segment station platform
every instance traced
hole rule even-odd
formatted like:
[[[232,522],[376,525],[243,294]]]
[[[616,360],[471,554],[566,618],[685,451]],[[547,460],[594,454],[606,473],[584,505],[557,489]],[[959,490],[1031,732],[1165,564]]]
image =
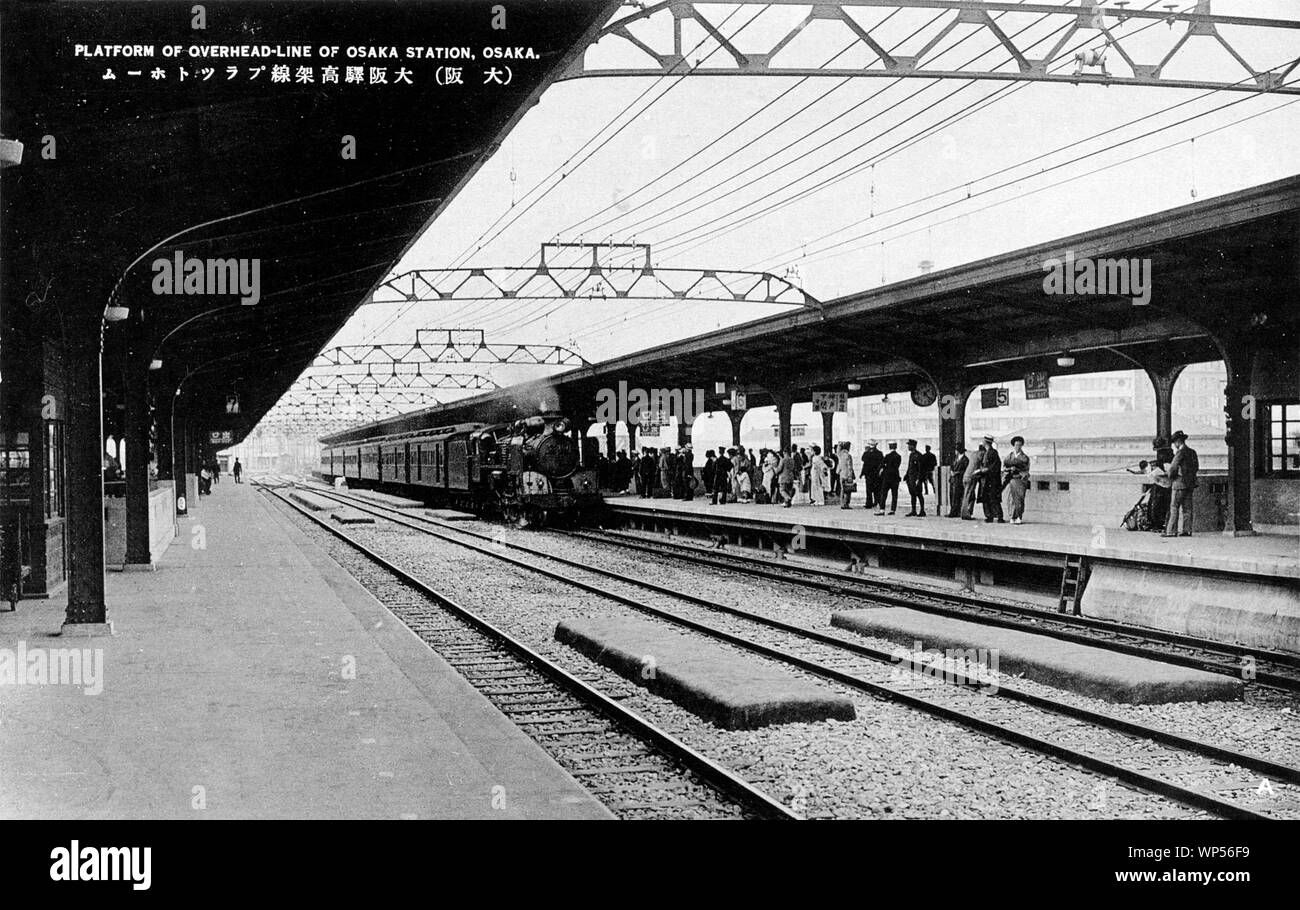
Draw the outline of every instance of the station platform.
[[[1152,532],[1130,532],[1116,526],[1079,526],[1034,521],[1030,512],[1021,526],[941,517],[909,518],[902,512],[881,517],[857,503],[847,511],[832,503],[817,508],[805,502],[789,507],[748,503],[712,505],[706,500],[644,499],[635,495],[606,495],[607,506],[615,519],[638,528],[727,537],[736,543],[763,542],[787,543],[797,536],[808,551],[820,550],[842,561],[851,554],[865,567],[928,571],[974,588],[999,586],[1003,579],[1022,582],[1055,600],[1064,577],[1081,578],[1078,601],[1070,607],[1081,614],[1266,649],[1300,652],[1300,535],[1266,535],[1233,538],[1216,532],[1169,539]]]
[[[45,649],[89,649],[103,654],[94,685],[0,684],[0,818],[456,818],[461,819],[610,818],[597,800],[265,500],[252,484],[222,483],[196,504],[154,572],[109,573],[106,586],[113,636],[59,635],[65,600],[21,601],[16,613],[0,613],[0,658]]]

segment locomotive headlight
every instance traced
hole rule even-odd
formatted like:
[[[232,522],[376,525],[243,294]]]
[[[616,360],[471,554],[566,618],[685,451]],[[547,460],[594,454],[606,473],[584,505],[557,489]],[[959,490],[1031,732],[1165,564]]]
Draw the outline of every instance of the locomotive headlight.
[[[561,418],[555,423],[554,428],[555,431],[562,434],[568,432],[569,428],[569,423],[567,419]]]

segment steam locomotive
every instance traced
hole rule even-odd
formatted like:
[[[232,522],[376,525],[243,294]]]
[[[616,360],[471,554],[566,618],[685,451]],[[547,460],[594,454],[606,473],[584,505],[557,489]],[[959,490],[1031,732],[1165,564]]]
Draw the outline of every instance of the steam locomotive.
[[[326,444],[321,453],[320,476],[328,481],[343,477],[349,486],[381,489],[480,514],[498,515],[523,527],[578,520],[602,506],[595,467],[599,442],[586,438],[579,439],[564,416],[554,413],[543,414],[494,425],[467,423],[335,444]]]

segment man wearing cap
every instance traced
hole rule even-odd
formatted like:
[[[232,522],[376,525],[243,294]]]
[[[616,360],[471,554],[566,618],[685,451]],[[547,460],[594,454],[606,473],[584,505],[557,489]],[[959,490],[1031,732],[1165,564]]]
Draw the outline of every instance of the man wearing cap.
[[[905,477],[910,498],[910,510],[906,517],[926,517],[925,511],[924,486],[926,478],[926,462],[923,455],[917,450],[917,440],[909,439],[906,444],[908,451],[908,460],[905,472]]]
[[[865,508],[869,510],[879,505],[883,510],[883,500],[881,496],[881,474],[884,456],[878,449],[878,440],[870,439],[863,455],[861,475],[863,479],[866,500]]]
[[[889,444],[889,452],[884,455],[881,476],[881,484],[877,515],[885,514],[885,500],[892,495],[889,514],[895,514],[897,507],[898,488],[900,481],[900,473],[901,457],[896,450],[897,446],[896,441]]]
[[[949,503],[949,509],[947,517],[952,518],[960,517],[964,495],[964,475],[969,463],[965,447],[958,445],[957,455],[950,469],[948,481]]]
[[[1183,431],[1177,431],[1170,438],[1174,451],[1174,456],[1168,468],[1172,497],[1169,510],[1168,522],[1162,537],[1192,536],[1194,491],[1197,485],[1197,476],[1199,469],[1199,461],[1196,451],[1186,444],[1187,436]],[[1180,516],[1183,516],[1181,536],[1179,532]]]

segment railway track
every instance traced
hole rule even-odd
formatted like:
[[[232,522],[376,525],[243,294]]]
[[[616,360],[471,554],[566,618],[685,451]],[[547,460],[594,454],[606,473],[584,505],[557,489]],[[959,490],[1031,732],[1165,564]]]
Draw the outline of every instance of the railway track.
[[[1263,780],[1300,784],[1300,769],[1169,731],[1137,723],[998,683],[996,698],[967,687],[899,684],[895,654],[831,633],[791,623],[583,563],[504,539],[502,534],[488,535],[421,516],[410,516],[367,499],[313,486],[313,491],[390,522],[478,552],[531,573],[537,573],[715,639],[875,697],[887,699],[1118,780],[1135,787],[1224,817],[1258,819],[1300,814],[1300,803],[1285,802],[1282,814],[1271,814],[1243,805],[1243,796]],[[1113,735],[1109,753],[1095,754],[1065,745],[1075,735],[1101,729]],[[609,581],[673,600],[676,608],[671,611],[610,588]],[[1234,779],[1211,790],[1170,779],[1170,775],[1189,777],[1219,775]],[[511,556],[502,551],[513,550],[559,564],[564,572]],[[724,619],[722,626],[680,613],[681,605]],[[1029,726],[1053,727],[1051,738],[1027,730]],[[600,582],[584,581],[574,573],[595,575]],[[1216,791],[1236,793],[1235,799],[1218,796]],[[1026,714],[1033,715],[1034,724],[1026,724]],[[1263,776],[1244,779],[1245,772]]]
[[[602,692],[575,673],[571,673],[506,632],[283,495],[276,486],[265,485],[266,493],[330,534],[347,548],[333,554],[370,592],[613,811],[622,817],[747,817],[799,819],[799,815]]]
[[[939,592],[885,579],[870,579],[846,572],[735,553],[693,545],[645,539],[617,531],[554,531],[597,543],[619,546],[725,571],[732,571],[854,598],[1049,636],[1054,638],[1230,676],[1253,684],[1300,694],[1300,656],[1216,642],[1175,633],[1149,629],[951,592]]]

